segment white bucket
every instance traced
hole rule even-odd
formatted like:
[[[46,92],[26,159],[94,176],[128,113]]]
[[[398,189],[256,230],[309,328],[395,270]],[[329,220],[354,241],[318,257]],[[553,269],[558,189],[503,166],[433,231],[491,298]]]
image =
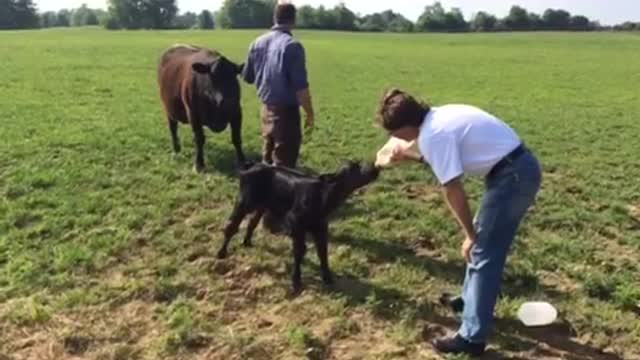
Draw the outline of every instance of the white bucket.
[[[550,304],[546,302],[528,302],[523,304],[522,304],[518,312],[518,318],[523,322],[525,326],[531,327],[540,326],[544,326],[552,324],[556,319],[558,314],[556,309]]]

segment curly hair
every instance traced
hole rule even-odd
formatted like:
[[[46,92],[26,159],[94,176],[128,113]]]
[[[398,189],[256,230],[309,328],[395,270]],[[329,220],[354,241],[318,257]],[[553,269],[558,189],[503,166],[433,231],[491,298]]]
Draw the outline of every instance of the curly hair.
[[[406,126],[419,127],[422,125],[425,116],[430,110],[430,106],[423,102],[417,101],[414,97],[403,91],[397,88],[393,88],[386,91],[380,101],[377,113],[377,121],[386,131],[394,131]]]

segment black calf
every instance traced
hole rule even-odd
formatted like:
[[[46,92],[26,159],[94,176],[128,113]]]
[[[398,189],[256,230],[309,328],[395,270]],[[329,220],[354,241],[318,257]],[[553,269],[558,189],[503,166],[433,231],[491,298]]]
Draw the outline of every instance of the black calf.
[[[298,293],[301,289],[301,264],[306,252],[305,236],[310,233],[314,241],[321,268],[322,278],[326,284],[332,284],[332,276],[328,263],[328,218],[332,211],[342,204],[354,191],[377,179],[379,170],[372,165],[361,166],[359,163],[351,162],[336,173],[316,176],[290,169],[260,164],[256,164],[240,173],[240,192],[232,214],[224,231],[224,243],[218,253],[218,258],[225,258],[230,240],[236,234],[241,223],[248,214],[255,213],[250,221],[244,241],[245,246],[251,246],[252,234],[264,215],[263,224],[271,233],[288,235],[293,241],[294,267],[292,276],[293,292]]]

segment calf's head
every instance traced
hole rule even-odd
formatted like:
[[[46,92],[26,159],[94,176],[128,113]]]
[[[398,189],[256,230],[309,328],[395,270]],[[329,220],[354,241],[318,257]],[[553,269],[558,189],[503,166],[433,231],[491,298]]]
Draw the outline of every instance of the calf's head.
[[[354,191],[367,185],[377,179],[380,171],[373,163],[362,164],[357,162],[350,162],[335,174],[323,175],[321,179],[328,184],[327,203],[329,210],[332,210],[346,200]]]
[[[240,85],[237,77],[242,71],[243,65],[238,65],[223,56],[219,56],[210,62],[196,62],[192,64],[192,68],[197,74],[208,75],[211,86],[211,90],[208,95],[214,98],[215,103],[232,106],[237,106],[240,102]]]

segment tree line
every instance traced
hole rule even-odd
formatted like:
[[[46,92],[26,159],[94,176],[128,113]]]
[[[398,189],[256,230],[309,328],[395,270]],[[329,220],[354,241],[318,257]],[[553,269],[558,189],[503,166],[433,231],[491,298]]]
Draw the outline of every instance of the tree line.
[[[74,9],[63,9],[55,11],[38,12],[33,0],[0,0],[0,30],[7,29],[27,29],[59,27],[102,26],[108,29],[185,29],[194,28],[211,29],[215,28],[214,15],[211,11],[204,10],[198,14],[190,11],[179,15],[175,0],[147,0],[143,2],[127,0],[109,0],[109,11],[101,9],[93,9],[84,4]]]
[[[108,11],[88,8],[85,4],[76,9],[39,13],[32,0],[0,0],[0,29],[23,29],[27,28],[101,25],[109,29],[177,29],[196,28],[211,29],[215,27],[235,29],[250,28],[265,28],[272,25],[273,10],[277,0],[225,0],[215,15],[206,9],[199,14],[191,12],[179,13],[175,0],[108,0]],[[416,23],[391,10],[361,16],[353,12],[343,3],[332,8],[305,6],[298,8],[297,27],[305,29],[380,32],[473,32],[554,30],[559,31],[594,31],[598,30],[640,31],[640,22],[628,22],[610,27],[601,26],[598,22],[581,15],[574,15],[563,9],[548,9],[539,15],[519,6],[513,6],[503,19],[480,10],[467,21],[459,8],[445,9],[439,1],[425,7]]]

